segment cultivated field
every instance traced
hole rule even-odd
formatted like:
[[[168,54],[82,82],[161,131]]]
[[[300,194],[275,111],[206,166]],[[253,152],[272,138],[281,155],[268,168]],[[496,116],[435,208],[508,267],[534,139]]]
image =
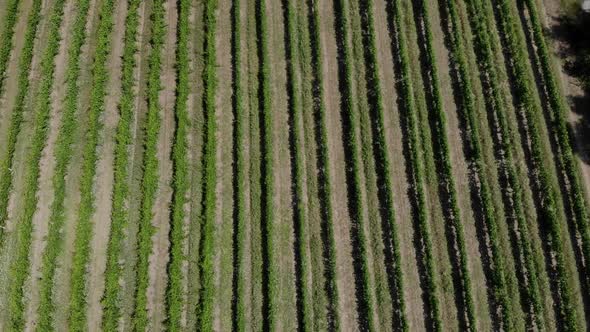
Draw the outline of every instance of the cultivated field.
[[[590,150],[571,127],[581,110],[569,105],[575,89],[563,72],[550,31],[560,13],[560,0],[0,0],[0,331],[493,331],[584,331],[590,328],[590,163],[578,151]]]

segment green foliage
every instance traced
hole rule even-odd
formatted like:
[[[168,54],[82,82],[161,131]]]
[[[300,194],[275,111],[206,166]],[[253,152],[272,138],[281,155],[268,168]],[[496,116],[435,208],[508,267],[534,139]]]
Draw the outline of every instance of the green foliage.
[[[0,35],[0,93],[3,89],[3,85],[6,77],[6,72],[10,55],[12,50],[13,44],[12,40],[14,35],[14,29],[17,19],[18,6],[19,2],[18,0],[10,0],[6,5],[6,11],[3,16],[4,20],[1,30]]]
[[[528,58],[524,41],[518,30],[515,16],[511,9],[511,1],[501,0],[498,7],[498,15],[500,32],[504,37],[506,51],[511,60],[510,71],[513,78],[513,86],[517,102],[517,108],[523,111],[527,120],[531,150],[531,157],[538,184],[538,198],[541,208],[538,215],[540,227],[547,229],[550,239],[550,245],[555,256],[558,284],[558,289],[561,299],[558,305],[564,330],[571,331],[578,330],[578,315],[576,311],[572,289],[568,282],[567,262],[564,253],[564,248],[561,236],[561,223],[556,200],[558,196],[558,192],[554,185],[547,167],[543,165],[547,159],[545,155],[546,148],[540,133],[540,124],[539,116],[542,111],[540,106],[534,95],[534,82],[529,73]]]
[[[172,156],[174,173],[172,185],[173,189],[173,205],[170,235],[170,261],[168,267],[168,285],[166,291],[166,302],[168,321],[168,330],[173,331],[182,331],[181,322],[184,296],[182,285],[183,276],[182,271],[182,265],[185,258],[183,253],[185,206],[187,193],[189,186],[189,167],[187,158],[188,148],[187,144],[188,120],[187,102],[189,94],[189,55],[188,46],[190,1],[182,0],[178,3],[179,16],[177,36],[177,84],[175,113],[176,117],[176,134],[174,142]]]
[[[326,280],[328,287],[328,295],[329,299],[328,310],[331,320],[331,328],[338,330],[340,325],[339,318],[339,292],[337,282],[338,278],[336,262],[336,243],[334,231],[334,219],[332,207],[331,176],[328,136],[328,116],[324,101],[325,95],[323,77],[323,65],[321,57],[321,43],[320,28],[321,24],[320,11],[318,1],[308,1],[310,16],[310,45],[305,45],[302,47],[310,47],[312,52],[311,64],[313,69],[314,77],[314,111],[318,124],[318,133],[317,137],[318,151],[318,165],[320,165],[318,174],[319,188],[319,197],[321,202],[326,231],[328,259],[326,268],[327,272]]]
[[[288,93],[289,95],[290,139],[294,150],[291,155],[294,166],[294,182],[292,190],[294,201],[294,209],[293,213],[295,226],[295,233],[299,235],[299,239],[296,243],[295,250],[300,260],[299,265],[298,286],[300,290],[297,300],[301,311],[299,326],[302,331],[309,331],[313,328],[312,315],[312,303],[311,286],[307,277],[312,272],[307,251],[307,243],[302,239],[309,231],[307,225],[307,210],[302,198],[306,196],[304,184],[305,180],[305,164],[303,147],[304,143],[299,130],[299,126],[303,121],[301,87],[298,80],[301,70],[297,63],[301,59],[298,29],[297,8],[293,0],[287,0],[286,6],[287,40],[286,44],[287,60]]]
[[[408,133],[409,159],[413,174],[413,185],[416,189],[418,228],[418,232],[423,239],[425,264],[428,283],[426,287],[430,298],[429,302],[433,303],[432,298],[436,296],[436,287],[435,281],[436,275],[432,250],[432,243],[428,221],[424,188],[424,163],[420,156],[416,104],[414,97],[413,87],[407,41],[402,29],[403,23],[401,4],[395,0],[392,6],[394,22],[397,28],[396,34],[397,38],[397,50],[400,73],[399,81],[401,109],[405,118]],[[455,230],[457,253],[461,278],[460,282],[466,314],[466,328],[470,330],[475,329],[476,323],[468,266],[463,227],[459,219],[459,212],[455,201],[451,206],[453,217],[448,220]],[[442,146],[443,161],[446,160],[447,166],[443,170],[447,178],[450,171],[448,163],[448,147]],[[442,109],[439,101],[435,106],[434,115],[439,117],[438,121],[441,121]],[[444,125],[443,121],[435,131],[441,131]],[[431,44],[426,52],[432,52]],[[424,20],[425,15],[423,11],[420,15]],[[422,143],[427,146],[430,142],[426,141]],[[425,56],[432,59],[432,54]],[[440,327],[440,322],[433,322]],[[444,144],[440,140],[437,145]],[[438,136],[445,135],[443,131]],[[451,192],[450,197],[456,196]]]
[[[133,325],[135,331],[145,331],[149,325],[147,307],[147,291],[149,283],[148,269],[149,265],[149,257],[152,252],[152,236],[154,232],[154,228],[152,224],[153,212],[156,196],[159,186],[159,164],[157,156],[159,132],[161,119],[160,120],[161,106],[159,100],[159,93],[161,89],[161,82],[160,78],[161,72],[162,52],[166,31],[164,0],[158,0],[154,2],[151,18],[152,22],[151,51],[148,60],[149,69],[147,87],[147,101],[148,107],[145,134],[144,171],[142,181],[142,191],[138,237],[137,285],[135,292],[135,306],[133,316]]]
[[[358,249],[358,270],[361,279],[359,292],[360,296],[358,305],[359,309],[359,324],[365,326],[367,330],[375,331],[376,327],[373,314],[374,310],[371,292],[372,287],[370,279],[370,273],[368,257],[368,240],[365,231],[366,218],[363,214],[362,184],[361,175],[363,162],[359,150],[359,144],[355,129],[360,121],[354,105],[353,62],[353,53],[348,43],[351,33],[349,25],[350,19],[348,1],[340,0],[334,2],[336,20],[335,24],[337,39],[339,39],[340,65],[341,69],[340,84],[342,93],[341,105],[343,117],[344,134],[346,138],[344,144],[345,148],[348,152],[347,169],[349,200],[349,210],[355,232],[354,246]]]
[[[526,0],[533,32],[534,42],[536,46],[537,57],[542,72],[544,84],[551,108],[552,114],[552,121],[548,124],[553,133],[556,137],[556,141],[559,148],[558,159],[558,166],[567,178],[569,185],[569,199],[574,211],[577,227],[581,237],[583,255],[586,262],[590,262],[590,234],[588,208],[583,185],[580,179],[580,172],[577,159],[572,150],[572,136],[569,130],[567,117],[568,119],[569,109],[563,95],[557,80],[549,50],[545,38],[536,3],[534,0]],[[590,286],[590,273],[586,272],[588,286]]]
[[[234,93],[233,98],[233,105],[235,117],[234,132],[235,141],[234,154],[235,169],[234,188],[235,205],[234,208],[235,222],[237,226],[235,230],[234,256],[236,259],[234,263],[235,268],[234,275],[234,284],[236,288],[234,307],[234,329],[241,332],[246,330],[248,304],[245,302],[246,298],[247,282],[242,276],[247,268],[244,264],[244,259],[246,243],[246,226],[247,220],[246,215],[247,203],[245,194],[245,190],[247,183],[248,166],[246,162],[247,155],[243,148],[245,144],[248,126],[248,115],[243,101],[244,95],[241,83],[242,75],[241,68],[242,64],[241,57],[241,23],[240,12],[241,0],[234,0],[232,3],[232,10],[231,14],[232,18],[232,61],[233,71],[232,84]]]
[[[8,326],[11,330],[18,331],[24,328],[25,301],[24,294],[24,283],[30,273],[30,253],[33,231],[33,216],[36,210],[38,200],[37,194],[40,170],[40,161],[47,138],[49,120],[51,108],[51,93],[53,89],[55,65],[54,59],[58,52],[60,43],[60,25],[62,21],[65,0],[59,0],[54,3],[48,22],[48,41],[40,62],[40,79],[38,91],[34,97],[34,130],[32,136],[31,145],[26,158],[26,170],[22,195],[23,207],[16,226],[17,244],[11,261],[9,273],[11,285],[8,297],[10,322]],[[16,106],[24,107],[24,95],[23,101]],[[22,67],[28,67],[26,59]],[[28,22],[36,25],[35,19]],[[32,52],[32,48],[26,51]]]
[[[77,123],[76,118],[78,107],[78,78],[80,71],[80,60],[81,48],[86,38],[86,24],[90,0],[79,0],[77,6],[78,10],[72,30],[72,34],[68,51],[68,60],[66,72],[66,92],[63,109],[62,121],[55,146],[54,158],[56,163],[52,180],[53,184],[54,196],[51,208],[46,246],[43,253],[42,264],[42,277],[40,281],[40,298],[38,310],[39,317],[37,323],[37,331],[48,331],[52,329],[52,321],[55,305],[52,291],[54,282],[55,273],[57,266],[56,261],[63,248],[63,226],[65,218],[64,203],[66,190],[65,181],[67,169],[71,159],[73,138]]]
[[[107,248],[107,259],[105,271],[105,289],[102,299],[103,313],[102,328],[106,331],[116,331],[121,313],[121,299],[119,279],[122,273],[122,268],[120,264],[120,252],[124,239],[124,230],[128,223],[128,212],[126,206],[129,194],[128,179],[129,146],[134,138],[131,131],[135,108],[135,95],[134,91],[135,79],[134,70],[136,66],[135,55],[137,51],[137,38],[139,22],[138,8],[141,2],[140,0],[128,0],[128,10],[125,24],[124,47],[123,52],[121,98],[118,105],[119,113],[119,121],[117,126],[114,169],[114,181],[112,201],[110,236]]]
[[[405,303],[403,293],[403,286],[400,250],[394,207],[393,194],[391,157],[387,145],[385,134],[385,121],[383,95],[380,81],[374,22],[373,18],[374,8],[373,0],[361,0],[360,13],[365,29],[363,36],[365,46],[364,51],[367,73],[368,97],[373,120],[376,124],[374,139],[376,168],[378,175],[378,188],[380,192],[380,197],[385,201],[381,203],[384,208],[385,217],[390,226],[393,260],[393,279],[392,292],[398,296],[393,299],[395,303],[394,314],[401,330],[408,330],[405,312]]]
[[[106,87],[109,81],[108,70],[108,59],[111,43],[111,33],[113,25],[113,14],[114,4],[113,0],[104,0],[100,13],[101,17],[98,29],[96,52],[93,68],[92,87],[88,112],[88,127],[85,137],[83,152],[84,159],[81,168],[82,175],[80,180],[81,198],[74,242],[74,254],[70,281],[71,294],[68,312],[68,326],[71,331],[82,331],[86,330],[87,289],[86,284],[87,268],[90,252],[90,244],[93,233],[93,225],[91,219],[94,212],[94,198],[93,185],[96,172],[97,154],[97,148],[101,124],[100,119],[104,109],[104,102],[106,94]]]
[[[463,40],[460,36],[462,35],[460,18],[455,0],[447,0],[447,6],[451,22],[451,55],[459,73],[459,86],[461,97],[459,108],[460,116],[464,118],[467,125],[468,143],[474,169],[479,181],[479,194],[481,198],[486,222],[490,230],[490,236],[495,235],[491,245],[496,247],[492,254],[502,256],[498,249],[497,220],[494,212],[490,186],[485,173],[485,163],[480,138],[480,132],[479,125],[474,97],[474,93]],[[506,164],[508,179],[513,190],[512,203],[513,214],[508,212],[507,218],[515,217],[521,236],[516,245],[524,257],[526,269],[526,279],[529,283],[521,285],[521,289],[525,294],[527,300],[532,307],[537,326],[543,327],[542,306],[539,293],[536,267],[534,261],[527,224],[522,207],[520,187],[515,176],[515,172],[511,160]],[[497,286],[502,287],[503,277],[499,268],[495,266],[495,275]],[[499,299],[506,302],[507,291],[500,289],[497,294],[504,298]],[[467,305],[472,308],[468,314],[473,315],[472,300],[466,299],[471,302]],[[502,147],[508,150],[507,155],[511,156],[510,148]],[[504,174],[505,169],[498,170]],[[495,262],[498,257],[494,257]]]
[[[199,269],[201,282],[197,318],[197,330],[202,331],[213,331],[213,315],[215,291],[214,277],[214,265],[216,201],[217,201],[216,192],[217,175],[216,168],[216,122],[215,113],[216,89],[217,85],[215,41],[216,29],[216,18],[217,0],[207,0],[204,13],[205,39],[204,43],[205,55],[205,65],[203,73],[204,91],[203,106],[205,113],[205,125],[204,170],[205,174],[204,181],[204,207],[201,231]]]
[[[41,16],[42,0],[34,0],[31,7],[29,15],[27,19],[27,26],[24,38],[23,48],[20,55],[18,69],[17,94],[14,109],[13,109],[8,130],[6,145],[7,154],[0,164],[0,247],[4,245],[4,228],[7,216],[7,210],[9,199],[9,194],[12,188],[12,170],[17,139],[20,132],[23,119],[23,114],[25,110],[25,98],[28,94],[29,82],[29,73],[31,69],[35,39]]]

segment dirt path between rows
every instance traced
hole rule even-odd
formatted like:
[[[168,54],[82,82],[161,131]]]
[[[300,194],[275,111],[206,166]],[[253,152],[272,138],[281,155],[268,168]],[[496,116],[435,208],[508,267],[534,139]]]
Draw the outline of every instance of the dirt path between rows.
[[[329,153],[330,161],[332,193],[331,201],[333,209],[334,231],[336,248],[337,284],[339,292],[339,305],[340,328],[345,331],[354,331],[358,330],[355,291],[354,287],[355,281],[352,257],[350,255],[352,248],[350,240],[350,227],[351,221],[348,214],[344,148],[342,141],[342,128],[340,116],[340,99],[338,75],[337,49],[335,37],[333,1],[327,0],[320,3],[320,39],[322,48],[320,52],[324,66],[322,76],[323,80],[327,123]]]
[[[276,262],[270,264],[277,264],[278,292],[275,302],[281,315],[276,321],[276,330],[285,330],[297,325],[295,271],[295,260],[293,246],[294,241],[291,192],[292,185],[288,135],[289,130],[288,117],[288,102],[285,49],[284,41],[285,35],[283,19],[283,9],[281,1],[266,1],[266,17],[268,29],[267,49],[269,53],[271,94],[273,119],[273,127],[268,133],[274,146],[274,198],[273,202],[275,217],[272,221],[275,232],[273,236],[276,247],[269,249],[275,251]]]
[[[171,181],[172,177],[172,168],[171,151],[175,126],[174,119],[174,114],[176,79],[175,62],[177,23],[177,5],[175,0],[168,0],[164,5],[166,12],[167,35],[163,51],[161,80],[162,78],[162,89],[159,96],[162,113],[157,155],[159,164],[159,189],[153,209],[153,218],[152,223],[156,230],[152,237],[153,248],[149,258],[149,285],[147,293],[148,303],[147,302],[148,313],[152,324],[151,329],[155,331],[164,331],[163,323],[166,317],[165,306],[165,291],[167,283],[167,270],[169,241],[168,237],[170,226],[170,207],[172,195]]]
[[[248,18],[250,15],[254,16],[254,13],[249,13],[248,1],[241,0],[240,3],[240,25],[241,33],[240,46],[241,50],[240,67],[241,81],[239,82],[242,92],[242,98],[244,114],[243,118],[237,120],[245,122],[244,140],[240,142],[244,157],[244,165],[247,165],[244,171],[246,180],[243,184],[243,193],[237,193],[244,195],[245,209],[243,216],[245,225],[244,230],[244,239],[243,256],[238,258],[242,267],[241,273],[238,277],[245,281],[244,303],[251,304],[252,283],[259,280],[252,280],[251,274],[252,256],[251,239],[252,235],[251,206],[251,198],[250,177],[249,173],[251,162],[250,133],[249,129],[250,121],[250,112],[254,112],[258,110],[250,109],[250,96],[248,92],[248,65],[249,61],[248,48]],[[248,314],[248,310],[246,310],[246,323],[247,329],[252,326],[252,316]]]
[[[199,255],[193,255],[192,250],[194,229],[191,228],[198,222],[193,217],[193,213],[199,210],[193,206],[193,200],[198,194],[198,190],[194,187],[198,185],[195,179],[194,173],[200,171],[195,165],[199,162],[200,150],[197,138],[194,132],[195,118],[194,114],[195,106],[195,92],[193,79],[196,75],[195,62],[195,57],[190,56],[188,60],[189,64],[189,92],[186,102],[188,114],[187,155],[187,160],[189,167],[187,181],[189,181],[188,189],[185,196],[184,215],[183,228],[184,226],[184,233],[183,252],[186,256],[182,263],[182,270],[183,304],[181,320],[181,326],[185,329],[194,327],[192,314],[193,302],[195,300],[193,283],[197,278],[191,274],[191,267],[192,263]],[[188,19],[189,25],[193,29],[189,29],[187,47],[190,54],[195,54],[195,39],[193,35],[193,30],[196,26],[196,8],[192,6],[189,10]]]
[[[232,156],[233,138],[232,93],[232,65],[231,42],[232,29],[231,22],[231,0],[222,0],[218,2],[217,14],[216,47],[217,84],[215,105],[216,131],[216,165],[217,170],[216,195],[215,245],[216,247],[214,260],[216,301],[214,312],[214,329],[218,331],[228,331],[232,329],[232,281],[233,266],[232,261],[233,217]]]
[[[26,331],[31,331],[35,329],[39,302],[39,281],[42,276],[42,257],[46,244],[45,238],[48,232],[48,224],[51,213],[50,208],[54,198],[53,184],[52,179],[55,167],[54,151],[62,116],[63,102],[66,91],[66,67],[68,60],[67,52],[71,38],[70,31],[75,13],[73,2],[68,0],[64,8],[64,17],[60,31],[62,38],[58,53],[55,59],[54,85],[51,97],[51,110],[46,144],[40,162],[40,168],[37,210],[33,216],[33,239],[31,247],[31,274],[29,288],[30,300],[27,305]]]
[[[202,179],[204,174],[203,169],[203,141],[204,115],[202,99],[203,95],[203,89],[193,87],[202,86],[203,60],[203,37],[205,33],[203,26],[203,20],[204,2],[199,2],[196,6],[192,6],[189,18],[190,25],[189,44],[190,52],[195,55],[188,58],[191,71],[189,76],[190,84],[188,100],[188,107],[190,123],[188,141],[191,159],[191,168],[190,177],[191,181],[190,200],[186,200],[190,206],[190,213],[186,215],[188,225],[187,229],[188,235],[186,240],[188,255],[186,272],[185,276],[187,285],[187,300],[185,316],[186,324],[189,329],[197,327],[197,308],[199,299],[200,283],[199,275],[200,249],[200,229],[202,220],[203,200],[203,186]]]
[[[120,98],[122,57],[124,44],[123,40],[125,29],[125,21],[127,10],[127,2],[118,2],[115,13],[113,31],[111,38],[111,52],[109,56],[109,69],[108,73],[109,81],[107,94],[105,98],[105,109],[101,119],[103,124],[98,151],[99,158],[95,180],[95,211],[92,219],[94,224],[93,237],[91,241],[91,253],[88,270],[88,328],[92,331],[100,330],[102,315],[102,307],[100,302],[104,289],[104,271],[106,267],[106,260],[111,220],[111,199],[114,177],[114,154],[116,129],[119,117],[117,104]]]

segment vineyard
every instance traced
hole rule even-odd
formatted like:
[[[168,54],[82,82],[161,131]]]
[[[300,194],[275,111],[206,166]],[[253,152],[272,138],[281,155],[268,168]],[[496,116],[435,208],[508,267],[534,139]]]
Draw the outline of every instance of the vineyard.
[[[572,99],[572,85],[551,33],[563,0],[0,0],[0,331],[585,331],[590,329],[590,167],[576,116],[584,111]]]

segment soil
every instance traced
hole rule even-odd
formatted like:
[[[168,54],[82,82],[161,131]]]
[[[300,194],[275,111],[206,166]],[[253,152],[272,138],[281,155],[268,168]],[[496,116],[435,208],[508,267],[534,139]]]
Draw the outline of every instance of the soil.
[[[232,156],[233,140],[232,89],[231,18],[231,1],[227,0],[218,1],[216,35],[216,51],[217,79],[218,83],[216,93],[216,119],[217,123],[216,142],[217,146],[216,153],[217,174],[216,193],[217,200],[216,209],[216,231],[215,244],[217,248],[215,252],[215,288],[217,293],[214,314],[214,329],[218,331],[227,331],[232,329],[232,290],[233,266],[232,262],[233,256],[233,215]]]
[[[125,21],[127,10],[126,2],[119,2],[117,6],[114,20],[113,33],[111,37],[111,49],[108,71],[109,82],[107,94],[105,98],[105,109],[102,115],[102,129],[98,151],[99,158],[95,180],[95,212],[92,219],[94,224],[93,235],[91,242],[91,253],[88,271],[88,329],[93,330],[100,330],[102,314],[102,307],[100,302],[104,289],[104,271],[106,267],[107,248],[110,233],[111,213],[111,198],[113,189],[114,173],[114,158],[115,136],[118,119],[118,102],[120,98],[122,57],[124,44],[123,40],[125,28]]]
[[[162,90],[160,91],[161,123],[157,154],[159,165],[159,189],[154,206],[152,223],[156,231],[152,237],[153,245],[152,253],[149,258],[148,310],[152,325],[151,330],[160,331],[164,330],[163,323],[166,317],[165,308],[165,291],[167,283],[167,271],[166,267],[169,259],[169,235],[170,208],[172,193],[171,183],[172,179],[172,168],[171,151],[175,125],[174,121],[175,87],[176,74],[175,69],[175,55],[177,16],[176,1],[169,0],[163,4],[166,10],[167,34],[166,41],[163,49],[162,66]]]
[[[75,12],[72,2],[67,2],[64,8],[64,18],[60,32],[62,40],[55,62],[54,85],[52,95],[51,111],[47,141],[40,162],[40,171],[37,210],[33,217],[33,226],[34,230],[31,251],[31,275],[29,289],[30,300],[27,307],[27,317],[26,330],[30,331],[34,330],[37,317],[37,308],[39,304],[39,285],[38,281],[42,276],[42,255],[46,244],[45,238],[48,231],[48,223],[51,213],[50,209],[53,198],[53,184],[52,179],[55,166],[54,150],[62,115],[62,103],[65,96],[65,72],[68,59],[67,53],[70,37],[70,30]]]
[[[286,64],[284,39],[285,33],[283,22],[283,8],[280,1],[266,1],[266,17],[268,30],[267,49],[269,53],[272,104],[273,122],[273,129],[268,133],[273,136],[272,141],[274,152],[273,164],[274,190],[274,202],[275,218],[271,221],[274,225],[274,238],[275,248],[273,248],[277,262],[274,262],[278,280],[278,293],[275,302],[281,315],[276,321],[276,330],[285,330],[296,325],[296,298],[293,242],[294,244],[292,211],[291,188],[292,183],[288,136],[289,129],[288,120]]]

